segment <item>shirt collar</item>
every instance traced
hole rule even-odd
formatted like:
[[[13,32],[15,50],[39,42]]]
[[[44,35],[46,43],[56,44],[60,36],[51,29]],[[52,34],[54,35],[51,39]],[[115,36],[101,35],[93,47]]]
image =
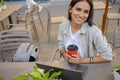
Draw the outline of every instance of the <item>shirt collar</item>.
[[[85,34],[89,26],[87,22],[86,22],[84,23],[83,23],[80,30],[80,34]]]

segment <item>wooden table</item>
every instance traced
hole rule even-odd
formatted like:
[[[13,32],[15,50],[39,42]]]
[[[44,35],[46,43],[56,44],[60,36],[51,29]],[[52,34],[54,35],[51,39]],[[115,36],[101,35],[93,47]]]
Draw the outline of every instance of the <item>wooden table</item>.
[[[7,5],[7,9],[3,10],[5,11],[0,12],[0,21],[3,28],[4,30],[5,28],[5,26],[3,22],[6,18],[8,18],[10,23],[14,23],[12,21],[11,15],[22,8],[24,6],[20,4],[16,5]]]
[[[94,10],[104,10],[106,5],[104,5],[106,4],[100,1],[96,1],[98,2],[93,2],[94,8]],[[111,8],[110,5],[109,8]]]
[[[15,77],[15,76],[27,73],[31,71],[33,71],[33,67],[35,64],[36,63],[51,65],[54,66],[63,68],[62,67],[64,68],[64,69],[68,67],[69,66],[65,63],[67,62],[62,62],[62,65],[61,62],[57,61],[59,62],[56,61],[52,63],[48,62],[43,62],[45,63],[41,62],[17,62],[11,63],[13,62],[9,63],[5,62],[6,63],[0,63],[0,77],[3,77],[4,79],[5,80],[9,80],[10,77]],[[112,60],[114,61],[106,63],[92,64],[80,64],[88,67],[87,71],[84,76],[84,80],[114,80],[113,73],[112,74],[113,70],[113,66],[119,64],[120,64],[120,58],[118,57],[114,59]],[[64,64],[64,67],[63,66]]]

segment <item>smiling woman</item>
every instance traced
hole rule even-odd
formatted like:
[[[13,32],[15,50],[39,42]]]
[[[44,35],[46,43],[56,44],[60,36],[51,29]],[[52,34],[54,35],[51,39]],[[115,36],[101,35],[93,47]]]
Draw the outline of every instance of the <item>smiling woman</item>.
[[[91,0],[71,0],[71,1],[68,8],[68,20],[61,23],[59,27],[58,38],[58,45],[60,52],[63,57],[60,59],[64,61],[66,60],[70,63],[80,64],[85,63],[96,63],[107,62],[111,61],[113,56],[112,54],[112,50],[106,40],[105,36],[103,35],[102,34],[101,30],[95,25],[93,23],[93,12],[94,14],[93,5],[93,1]],[[68,49],[69,45],[75,45],[79,48],[78,49],[77,55],[72,55],[72,56],[68,54]],[[72,57],[73,56],[75,57]]]

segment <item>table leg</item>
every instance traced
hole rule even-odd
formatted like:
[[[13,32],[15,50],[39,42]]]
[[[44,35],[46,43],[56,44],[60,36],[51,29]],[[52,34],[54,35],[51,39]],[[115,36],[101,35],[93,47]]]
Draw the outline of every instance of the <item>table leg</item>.
[[[10,16],[8,17],[10,24],[13,24],[12,17]],[[9,27],[7,28],[9,29],[13,27],[11,26]]]
[[[5,29],[5,27],[3,22],[1,20],[1,24],[4,31]]]

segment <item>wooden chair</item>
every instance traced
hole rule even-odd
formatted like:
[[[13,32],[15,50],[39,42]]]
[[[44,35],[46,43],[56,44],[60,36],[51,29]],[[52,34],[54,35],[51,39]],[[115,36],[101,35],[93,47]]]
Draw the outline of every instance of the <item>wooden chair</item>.
[[[52,55],[50,61],[51,62],[55,61],[59,61],[61,57],[60,53],[58,48],[56,49],[55,50]]]
[[[115,28],[113,40],[113,49],[120,48],[120,26],[119,26]]]
[[[0,52],[3,62],[5,62],[5,58],[4,54],[7,54],[9,57],[9,53],[11,53],[15,52],[20,45],[21,43],[30,42],[28,43],[33,43],[32,36],[31,32],[30,31],[26,29],[27,30],[4,30],[0,32]]]
[[[23,22],[26,23],[26,15],[30,13],[32,13],[32,16],[34,20],[38,19],[41,25],[43,30],[44,30],[44,27],[42,22],[41,17],[39,13],[39,5],[37,5],[33,6],[28,12],[26,9],[26,13],[18,13],[16,17],[16,21],[18,24],[22,22],[23,24]],[[34,14],[37,14],[37,16],[34,16]]]
[[[66,20],[67,19],[63,16],[59,16],[53,17],[52,18],[50,12],[47,6],[44,6],[47,12],[48,17],[47,24],[47,28],[48,40],[49,43],[50,39],[50,35],[52,24],[59,24]]]
[[[107,19],[106,32],[107,34],[109,20],[117,20],[118,21],[117,24],[119,26],[120,14],[120,6],[118,12],[119,13],[108,13]]]
[[[34,21],[32,15],[32,13],[27,13],[25,16],[25,23],[13,24],[8,24],[6,25],[7,27],[12,26],[10,29],[14,30],[18,30],[31,29],[32,27],[30,24],[32,23],[29,23]]]
[[[38,9],[38,7],[37,6],[33,6],[30,11],[25,14],[25,22],[24,23],[14,24],[7,24],[7,27],[11,26],[13,27],[10,29],[14,30],[22,30],[27,29],[31,30],[31,28],[34,32],[34,35],[36,39],[36,40],[38,43],[40,47],[38,32],[37,34],[37,28],[35,24],[35,21],[33,16],[34,14]]]

